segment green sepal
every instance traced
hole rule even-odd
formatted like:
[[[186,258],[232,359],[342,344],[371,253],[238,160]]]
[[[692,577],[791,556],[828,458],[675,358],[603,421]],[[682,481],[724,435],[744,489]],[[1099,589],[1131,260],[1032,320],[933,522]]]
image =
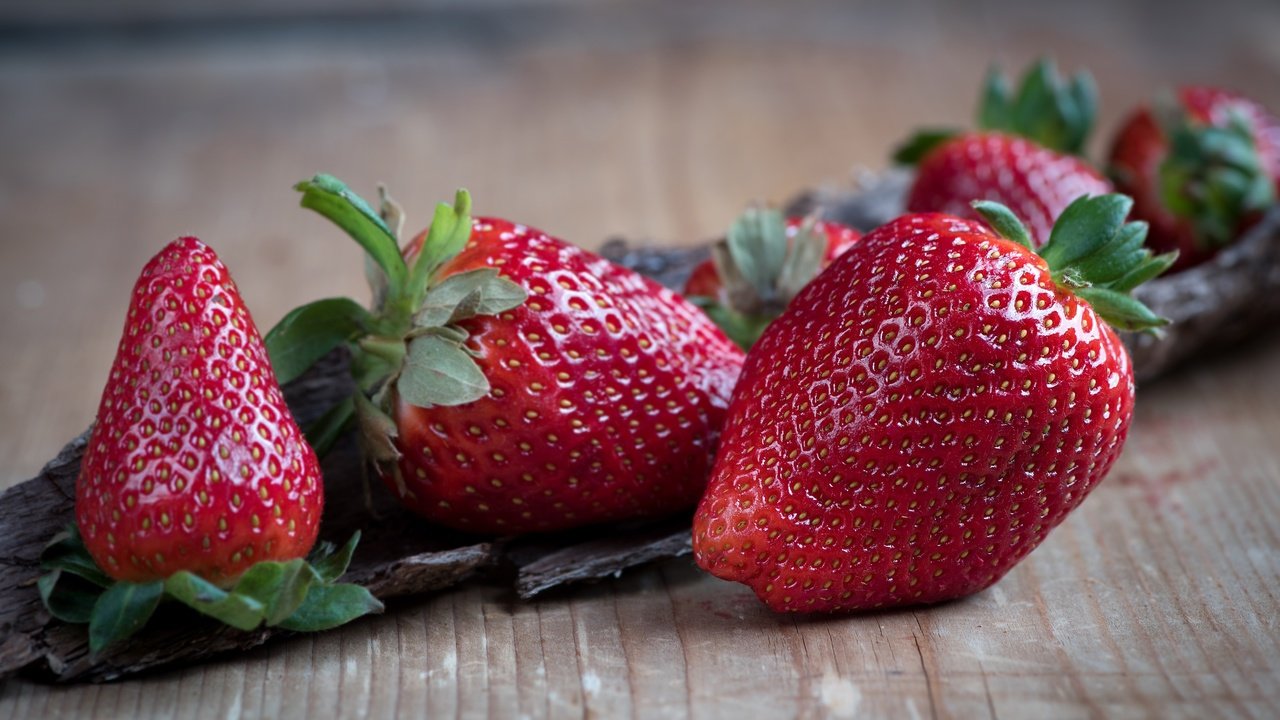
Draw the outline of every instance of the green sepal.
[[[1148,228],[1145,222],[1125,222],[1133,203],[1127,196],[1115,194],[1094,197],[1083,196],[1072,203],[1061,213],[1046,244],[1038,250],[1058,287],[1087,301],[1102,319],[1117,329],[1132,331],[1150,331],[1169,323],[1129,294],[1135,287],[1169,269],[1177,253],[1154,256],[1144,245]],[[1009,210],[995,203],[975,201],[974,205],[1000,233],[1009,232],[1009,224],[1021,225]]]
[[[788,251],[786,236],[785,219],[780,211],[753,207],[748,209],[733,222],[727,234],[727,247],[734,263],[740,273],[752,287],[762,294],[762,299],[769,300],[764,295],[772,292],[775,287]]]
[[[429,289],[415,317],[415,325],[422,327],[446,326],[477,315],[494,315],[518,307],[527,300],[527,292],[520,285],[499,275],[496,268],[483,268],[450,275]]]
[[[1051,231],[1048,241],[1040,248],[1039,253],[1049,266],[1056,271],[1068,268],[1096,252],[1110,241],[1122,227],[1133,203],[1129,197],[1117,193],[1095,197],[1083,196],[1075,200],[1063,210]]]
[[[329,543],[318,544],[308,559],[260,562],[247,569],[229,591],[187,571],[180,571],[161,581],[138,583],[111,580],[94,565],[74,528],[58,534],[48,547],[41,563],[50,571],[37,580],[37,588],[47,609],[57,619],[76,624],[89,623],[90,649],[95,653],[134,634],[144,626],[162,600],[171,599],[234,628],[249,631],[264,625],[286,627],[293,630],[326,629],[371,612],[381,611],[382,605],[362,586],[335,583],[348,567],[361,535],[357,531],[340,549]],[[105,579],[105,587],[90,578]],[[333,601],[333,607],[324,607],[325,600]],[[82,553],[91,569],[86,568]]]
[[[263,338],[278,381],[283,384],[294,380],[332,350],[373,330],[376,320],[363,306],[348,298],[329,298],[316,301],[296,308],[284,316]]]
[[[1169,320],[1157,315],[1139,300],[1127,294],[1104,287],[1093,286],[1073,290],[1076,295],[1090,304],[1097,313],[1116,329],[1127,331],[1149,331],[1169,324]]]
[[[40,567],[46,570],[61,570],[78,576],[101,588],[108,587],[116,582],[99,568],[86,548],[75,524],[72,523],[64,530],[56,534],[46,546],[40,555]]]
[[[732,341],[746,352],[760,337],[771,321],[770,317],[745,315],[734,311],[710,298],[692,296],[687,299],[702,310],[725,334]]]
[[[1061,77],[1051,59],[1041,58],[1025,73],[1015,95],[1003,73],[993,68],[986,77],[977,115],[979,129],[1007,132],[1028,138],[1046,147],[1075,155],[1082,155],[1097,114],[1097,88],[1088,72],[1079,72],[1068,80]]]
[[[961,131],[953,129],[928,129],[919,131],[895,149],[891,159],[897,164],[911,166],[917,165],[932,151],[949,140],[961,134]]]
[[[319,213],[339,226],[364,248],[369,257],[386,275],[393,292],[404,287],[408,272],[400,251],[395,235],[379,215],[360,197],[335,177],[324,173],[315,175],[312,179],[297,183],[293,188],[303,193],[301,205]]]
[[[164,592],[164,583],[160,581],[143,583],[118,582],[105,590],[95,603],[90,617],[88,630],[90,650],[94,655],[114,643],[129,637],[143,627],[157,608]]]
[[[1253,130],[1248,120],[1237,111],[1231,109],[1225,126],[1204,124],[1191,121],[1183,110],[1164,113],[1170,149],[1157,171],[1161,198],[1166,208],[1175,215],[1189,219],[1195,230],[1197,243],[1208,249],[1224,246],[1235,239],[1244,221],[1250,214],[1262,211],[1276,202],[1275,182],[1258,154]]]
[[[1177,250],[1149,258],[1137,266],[1132,268],[1118,279],[1110,284],[1111,289],[1121,292],[1128,292],[1142,284],[1164,273],[1176,262],[1178,255]]]
[[[412,405],[422,407],[462,405],[483,398],[490,390],[489,382],[473,357],[465,351],[460,343],[435,333],[428,333],[415,338],[410,342],[402,371],[395,386],[401,398]]]
[[[454,204],[438,203],[432,223],[414,264],[409,281],[409,295],[412,299],[411,307],[417,308],[427,291],[429,282],[439,268],[461,251],[471,236],[472,226],[470,214],[471,200],[469,193],[464,189],[459,189],[456,193]]]
[[[278,625],[284,629],[302,632],[312,632],[332,629],[365,615],[381,613],[385,606],[363,586],[352,584],[316,584],[311,586],[304,601],[291,616]]]
[[[103,592],[103,588],[76,575],[57,568],[37,578],[37,587],[44,605],[55,618],[70,623],[88,623],[92,616],[94,605]]]
[[[337,547],[332,543],[325,541],[318,542],[306,560],[315,571],[321,582],[326,583],[334,583],[346,572],[361,537],[361,532],[357,530],[343,546]]]
[[[189,571],[180,571],[168,577],[163,584],[167,595],[196,611],[232,627],[246,631],[256,629],[262,622],[265,610],[261,602],[255,598],[227,591]]]
[[[299,558],[286,562],[260,562],[248,569],[235,584],[234,594],[251,598],[257,601],[263,609],[262,621],[269,626],[277,625],[293,614],[307,596],[309,588],[320,579],[318,573],[303,559]]]
[[[970,204],[996,232],[1003,237],[1016,243],[1029,250],[1034,250],[1034,244],[1026,227],[1009,208],[997,202],[982,200],[976,200]]]

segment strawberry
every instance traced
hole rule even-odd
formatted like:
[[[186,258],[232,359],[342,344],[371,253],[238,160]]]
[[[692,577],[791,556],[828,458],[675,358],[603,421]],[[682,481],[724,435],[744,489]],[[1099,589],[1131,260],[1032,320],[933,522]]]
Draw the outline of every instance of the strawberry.
[[[705,485],[722,419],[744,355],[694,306],[648,279],[535,229],[494,218],[469,218],[470,197],[460,190],[454,208],[441,204],[430,227],[399,252],[394,233],[367,205],[329,175],[301,184],[305,204],[335,220],[369,251],[375,267],[375,307],[371,313],[350,302],[324,300],[291,313],[268,337],[268,346],[311,348],[284,371],[290,375],[339,343],[352,346],[359,391],[351,404],[367,454],[382,470],[386,483],[403,504],[438,524],[487,534],[540,531],[669,514],[695,505]],[[384,214],[399,216],[393,205],[384,201]]]
[[[1141,248],[1145,225],[1124,222],[1131,201],[1114,195],[1079,199],[1065,209],[1046,245],[1034,252],[1027,229],[1003,205],[976,203],[987,224],[934,213],[906,215],[870,233],[801,292],[752,349],[734,393],[711,480],[695,516],[692,542],[697,563],[716,576],[748,584],[775,611],[835,612],[944,601],[978,592],[995,582],[1044,539],[1105,475],[1122,448],[1133,407],[1133,377],[1127,353],[1111,326],[1134,331],[1163,323],[1127,292],[1173,262]]]
[[[974,219],[981,219],[969,204],[974,200],[989,200],[1009,206],[1025,221],[1035,242],[1040,245],[1047,241],[1056,219],[1071,202],[1080,196],[1107,194],[1112,186],[1101,174],[1079,158],[1048,149],[1026,139],[996,132],[962,134],[934,148],[919,162],[916,177],[908,193],[906,207],[909,212],[941,212]]]
[[[918,166],[916,177],[909,191],[905,206],[909,212],[941,212],[981,220],[970,204],[974,199],[991,200],[1011,207],[1026,222],[1037,245],[1045,242],[1058,215],[1078,196],[1111,193],[1110,182],[1080,158],[1096,115],[1096,90],[1090,76],[1082,71],[1067,81],[1059,76],[1052,62],[1043,59],[1028,69],[1015,96],[1003,74],[995,70],[989,73],[979,105],[978,131],[928,130],[917,134],[898,149],[894,158],[899,163]]]
[[[165,593],[240,628],[286,623],[311,589],[329,581],[301,560],[315,545],[324,497],[318,461],[294,422],[269,363],[265,347],[231,277],[212,249],[191,236],[171,242],[144,267],[132,293],[123,334],[86,448],[76,486],[76,536],[59,538],[54,555],[79,557],[79,564],[47,560],[56,574],[65,569],[106,588],[93,607],[81,606],[72,620],[89,621],[91,638],[98,649],[141,625]],[[44,578],[41,588],[56,616],[59,600],[53,593],[62,575]],[[362,613],[381,606],[364,592]]]
[[[684,287],[684,294],[706,312],[741,348],[749,348],[770,321],[777,317],[796,293],[833,259],[850,247],[861,236],[857,230],[834,222],[799,218],[786,218],[777,210],[750,208],[731,225],[728,235],[713,246],[713,258],[696,265]]]
[[[1153,248],[1180,251],[1174,272],[1206,261],[1246,230],[1275,201],[1280,188],[1280,120],[1256,102],[1244,96],[1216,88],[1195,86],[1179,89],[1175,100],[1155,109],[1140,107],[1123,123],[1110,152],[1110,171],[1118,188],[1134,198],[1134,215],[1150,224],[1149,242]]]

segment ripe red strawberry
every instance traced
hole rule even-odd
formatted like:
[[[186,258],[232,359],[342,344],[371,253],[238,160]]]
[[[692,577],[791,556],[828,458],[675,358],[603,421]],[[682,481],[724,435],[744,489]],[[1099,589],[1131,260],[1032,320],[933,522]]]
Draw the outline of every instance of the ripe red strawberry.
[[[988,200],[1007,205],[1024,220],[1036,244],[1046,243],[1056,219],[1071,202],[1084,195],[1099,195],[1111,192],[1111,185],[1101,174],[1079,158],[1045,148],[1029,140],[1002,133],[964,133],[931,150],[920,162],[906,201],[908,212],[941,212],[973,219],[981,219],[971,206],[972,200]]]
[[[737,219],[725,237],[713,246],[713,258],[696,265],[685,286],[684,294],[702,309],[743,349],[749,348],[767,325],[782,312],[792,297],[833,259],[850,247],[861,236],[857,230],[834,222],[800,218],[785,218],[780,211],[752,207]]]
[[[323,488],[316,456],[301,434],[286,405],[262,341],[230,275],[211,248],[189,236],[169,244],[145,266],[135,286],[119,347],[85,451],[76,488],[76,524],[51,542],[41,557],[40,595],[52,616],[69,623],[88,623],[89,650],[96,653],[142,628],[163,599],[170,598],[234,628],[251,631],[263,624],[301,631],[328,629],[383,607],[364,587],[334,582],[345,572],[359,533],[338,552],[325,542],[312,565],[304,559],[315,543],[323,502]]]
[[[392,233],[337,181],[322,175],[301,187],[309,207],[338,196],[366,225],[353,234],[377,259],[386,278],[375,313],[358,316],[362,331],[352,335],[361,384],[374,397],[356,396],[366,448],[375,461],[397,468],[383,476],[402,503],[439,524],[488,534],[539,531],[668,514],[695,505],[705,486],[720,426],[743,356],[705,315],[678,295],[637,274],[534,229],[498,219],[469,219],[469,198],[461,192],[454,208],[440,206],[430,229],[409,243],[402,263]],[[280,344],[300,324],[291,315],[268,340]]]
[[[935,213],[904,216],[870,233],[808,286],[767,330],[748,357],[732,401],[710,484],[694,518],[693,547],[698,564],[721,578],[747,583],[775,611],[843,611],[942,601],[978,592],[995,582],[1044,539],[1104,476],[1121,450],[1133,407],[1133,381],[1128,355],[1111,327],[1146,329],[1162,322],[1127,292],[1169,266],[1172,257],[1153,258],[1141,247],[1145,226],[1123,223],[1131,202],[1114,195],[1078,200],[1064,211],[1047,245],[1034,253],[1026,230],[1003,205],[979,204],[994,233],[980,223]]]
[[[989,74],[979,106],[977,132],[927,131],[917,134],[895,153],[896,162],[919,166],[905,204],[909,212],[941,212],[973,219],[982,219],[971,207],[972,200],[988,200],[1007,205],[1024,220],[1037,244],[1046,242],[1056,217],[1079,196],[1111,193],[1111,183],[1080,158],[1096,115],[1096,91],[1088,73],[1078,73],[1069,82],[1059,77],[1052,63],[1042,59],[1026,73],[1015,96],[1003,75],[996,70]]]
[[[135,583],[163,579],[182,569],[219,585],[230,585],[254,562],[304,557],[315,543],[324,496],[316,456],[303,439],[285,403],[257,331],[229,273],[211,249],[195,238],[185,237],[171,243],[145,266],[134,289],[124,330],[77,481],[76,524],[93,559],[110,577]]]
[[[1276,198],[1280,190],[1280,120],[1253,100],[1218,88],[1193,86],[1180,89],[1173,104],[1154,110],[1141,106],[1125,121],[1115,139],[1110,156],[1110,170],[1118,188],[1134,197],[1134,216],[1151,224],[1149,243],[1153,248],[1180,251],[1175,271],[1204,262],[1246,230]]]

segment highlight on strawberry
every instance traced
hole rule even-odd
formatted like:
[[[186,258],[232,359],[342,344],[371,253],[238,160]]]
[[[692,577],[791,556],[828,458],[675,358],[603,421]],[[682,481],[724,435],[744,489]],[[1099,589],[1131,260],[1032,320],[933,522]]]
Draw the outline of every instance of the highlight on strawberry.
[[[1168,268],[1175,258],[1144,249],[1145,223],[1125,221],[1132,202],[1122,195],[1079,198],[1065,209],[1044,246],[1034,251],[1029,230],[1002,204],[974,202],[983,223],[936,213],[908,214],[869,233],[800,293],[753,347],[734,393],[711,481],[694,519],[693,548],[697,564],[718,577],[748,584],[773,611],[838,612],[940,602],[977,593],[999,580],[1049,534],[1105,476],[1122,449],[1133,411],[1134,387],[1130,359],[1114,330],[1151,331],[1165,323],[1129,293]]]
[[[330,175],[299,183],[303,204],[332,220],[364,248],[374,297],[371,310],[344,298],[320,300],[288,314],[266,337],[281,378],[295,377],[322,356],[340,346],[350,349],[357,392],[308,432],[321,449],[353,421],[364,452],[399,502],[435,523],[467,531],[502,534],[551,530],[666,515],[694,507],[703,492],[729,397],[744,354],[700,310],[659,284],[538,230],[497,218],[471,218],[471,197],[460,189],[453,205],[439,204],[430,227],[400,248],[398,234],[402,212],[385,194],[379,213]]]
[[[315,547],[323,502],[323,485],[317,460],[291,416],[256,328],[228,271],[213,250],[195,238],[183,237],[169,244],[145,266],[134,288],[119,346],[85,450],[76,486],[75,524],[52,541],[40,559],[46,572],[37,585],[50,614],[69,623],[87,623],[91,652],[98,652],[141,629],[163,600],[175,601],[235,628],[249,631],[264,624],[302,631],[328,629],[383,607],[364,587],[338,583],[358,542],[358,534],[339,550],[325,543]]]
[[[684,287],[684,295],[702,309],[744,350],[751,346],[770,322],[780,314],[795,295],[837,256],[846,250],[861,236],[857,230],[837,223],[813,218],[786,217],[777,209],[749,207],[731,226],[726,236],[712,245],[712,258],[695,266]]]
[[[909,139],[894,155],[895,162],[916,167],[916,175],[906,197],[906,209],[911,212],[941,212],[977,220],[983,219],[969,204],[975,199],[994,201],[1010,207],[1026,225],[1036,245],[1046,242],[1060,213],[1079,196],[1112,193],[1111,182],[1081,157],[1096,117],[1097,93],[1091,77],[1083,70],[1067,80],[1060,77],[1053,63],[1045,58],[1030,67],[1014,94],[1005,76],[996,69],[989,73],[979,107],[976,131],[926,130]]]
[[[1280,187],[1280,120],[1257,102],[1242,95],[1210,86],[1188,86],[1148,107],[1138,107],[1122,125],[1112,144],[1108,169],[1118,189],[1134,197],[1134,216],[1150,223],[1149,245],[1159,250],[1177,250],[1180,254],[1174,272],[1203,263],[1239,237],[1276,203]]]

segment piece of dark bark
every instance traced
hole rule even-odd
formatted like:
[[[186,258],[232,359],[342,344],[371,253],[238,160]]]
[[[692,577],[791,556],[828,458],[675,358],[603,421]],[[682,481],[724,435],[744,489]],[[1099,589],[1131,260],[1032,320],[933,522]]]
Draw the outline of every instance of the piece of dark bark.
[[[691,552],[690,517],[686,514],[662,522],[645,524],[608,532],[595,531],[594,536],[569,545],[560,544],[539,538],[532,538],[509,549],[507,556],[517,566],[516,591],[520,598],[527,600],[551,588],[570,583],[619,576],[623,570],[659,559],[682,556]]]
[[[1130,351],[1136,378],[1141,382],[1150,381],[1187,361],[1214,353],[1219,349],[1257,333],[1269,331],[1280,317],[1280,207],[1276,207],[1235,243],[1205,263],[1178,273],[1157,278],[1136,289],[1134,295],[1172,323],[1159,335],[1122,333],[1122,338]],[[854,187],[825,187],[803,192],[786,205],[789,212],[799,214],[812,213],[865,230],[876,227],[902,213],[911,174],[903,170],[893,170],[882,174],[862,173],[856,179]]]
[[[689,552],[688,517],[619,527],[604,527],[512,540],[486,540],[431,525],[399,506],[375,477],[366,502],[361,461],[353,438],[347,435],[324,460],[326,499],[321,538],[341,545],[357,528],[364,534],[344,581],[362,583],[381,599],[425,593],[450,587],[491,566],[514,567],[518,594],[525,598],[556,585],[615,576],[626,569],[653,560]],[[93,658],[88,653],[86,626],[68,625],[48,616],[35,587],[39,554],[51,537],[73,521],[75,482],[88,431],[69,443],[37,476],[0,494],[0,679],[21,670],[38,679],[60,682],[108,681],[155,669],[185,665],[255,647],[289,632],[265,628],[250,632],[236,631],[176,606],[165,606],[145,629],[129,640]],[[291,408],[303,427],[351,391],[346,355],[336,352],[284,390]]]

